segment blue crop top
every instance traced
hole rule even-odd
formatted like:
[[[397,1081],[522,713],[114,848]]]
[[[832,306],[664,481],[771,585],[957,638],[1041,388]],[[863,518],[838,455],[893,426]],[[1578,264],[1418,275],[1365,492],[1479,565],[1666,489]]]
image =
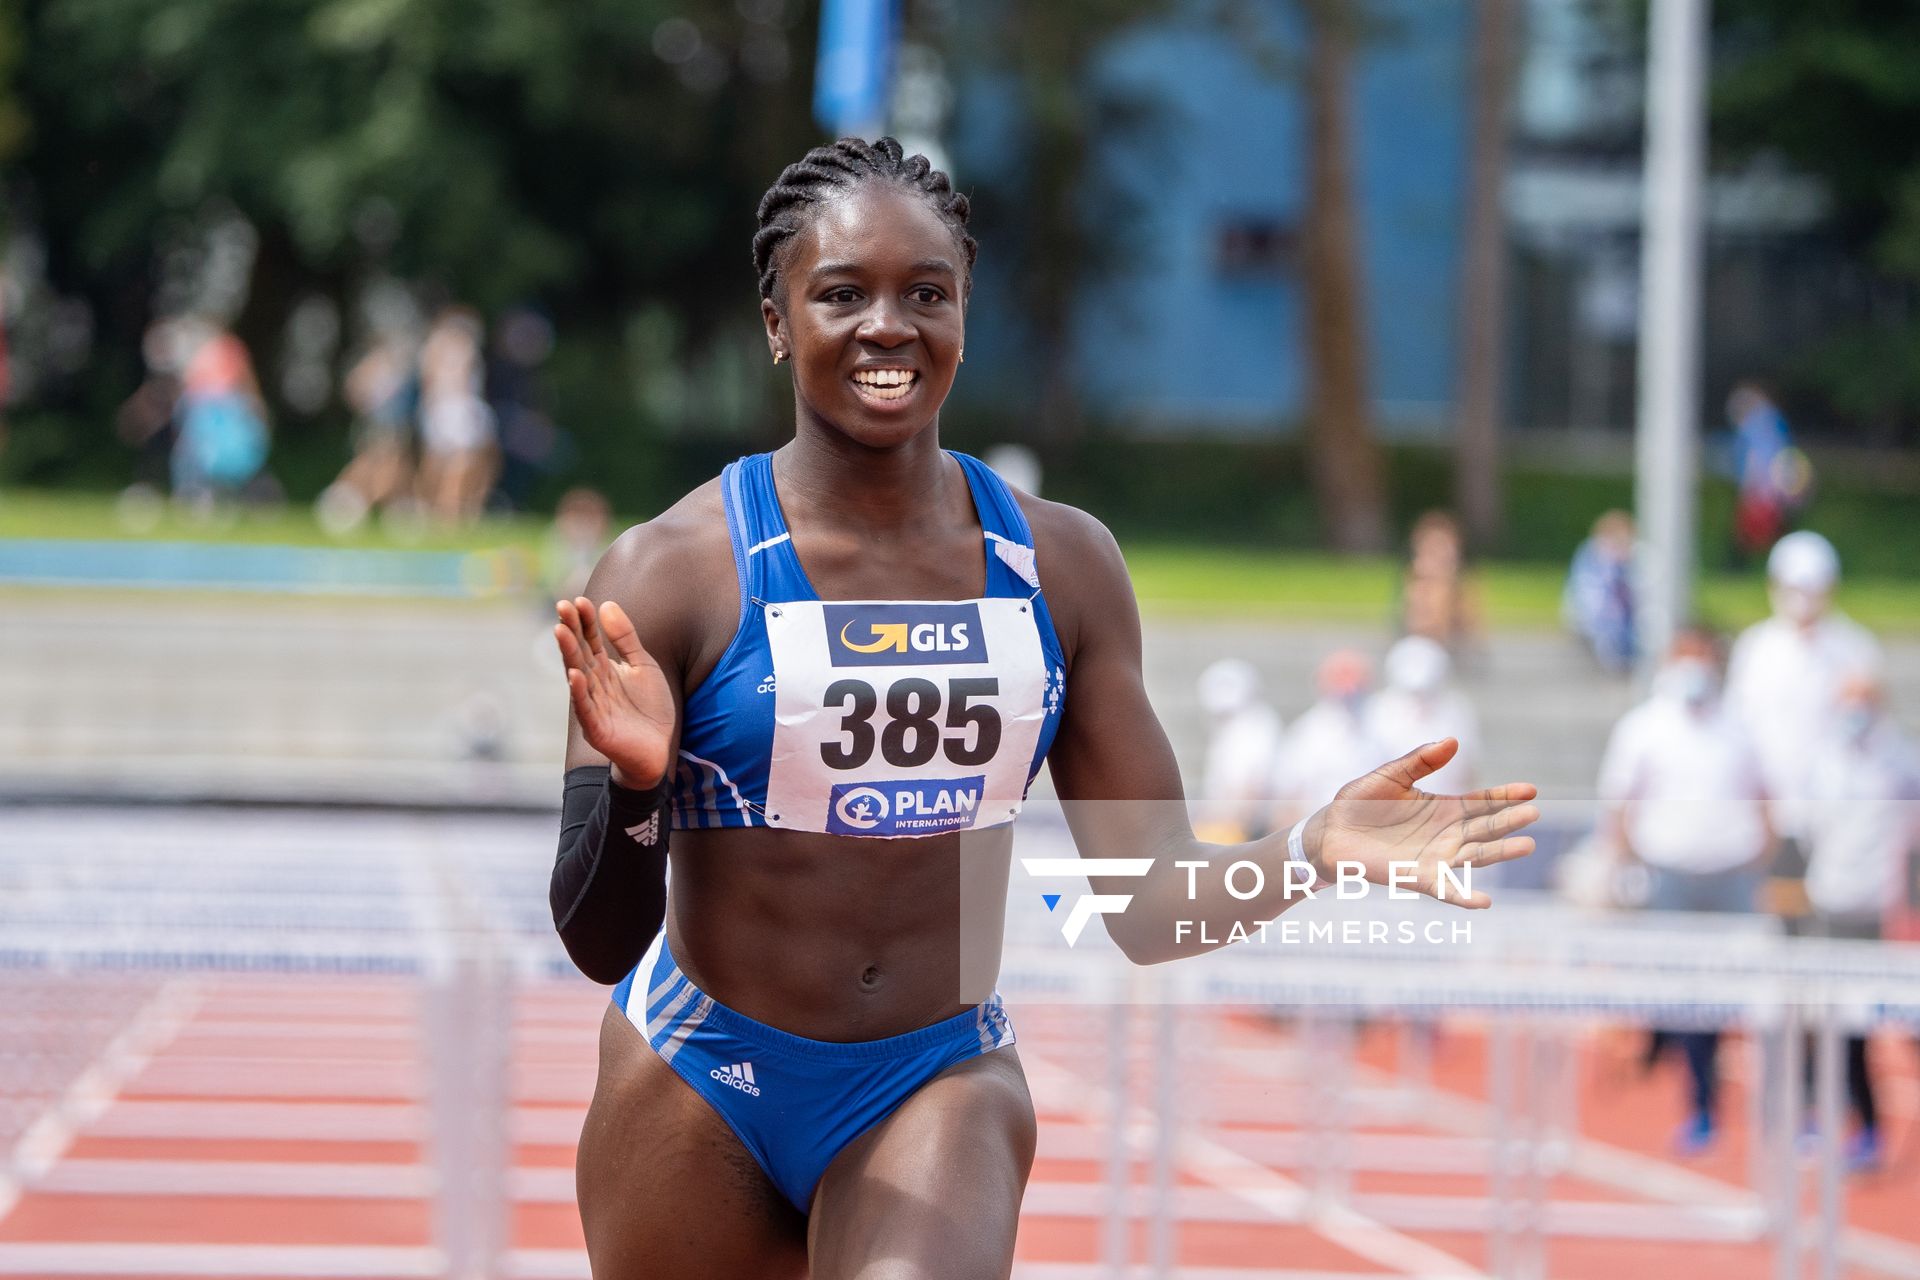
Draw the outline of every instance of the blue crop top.
[[[767,800],[776,726],[775,672],[766,613],[786,602],[819,601],[799,561],[775,491],[771,453],[745,457],[727,466],[720,480],[739,584],[740,622],[731,643],[707,678],[686,697],[672,804],[672,825],[675,829],[769,826]],[[1024,782],[1030,787],[1056,734],[1065,695],[1065,662],[1036,574],[1031,530],[1011,490],[989,467],[969,455],[950,453],[964,471],[983,532],[986,584],[983,599],[1018,599],[1031,607],[1045,677],[1034,685],[1040,705],[1027,710],[1043,718]],[[874,830],[873,834],[935,834],[945,828],[928,818],[922,830]],[[830,820],[823,829],[862,835],[857,817],[853,829]],[[883,618],[894,605],[871,605],[866,612]],[[883,625],[870,633],[841,630],[840,637],[886,633]],[[940,648],[951,648],[943,631]]]

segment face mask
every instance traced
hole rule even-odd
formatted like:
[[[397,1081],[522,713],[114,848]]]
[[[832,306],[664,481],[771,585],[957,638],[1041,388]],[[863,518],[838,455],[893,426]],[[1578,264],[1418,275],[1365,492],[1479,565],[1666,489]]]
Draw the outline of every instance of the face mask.
[[[1711,665],[1696,659],[1681,659],[1669,663],[1660,672],[1655,681],[1655,691],[1694,707],[1701,706],[1711,700],[1718,688],[1718,676]]]
[[[1863,742],[1870,734],[1876,722],[1876,717],[1872,708],[1863,706],[1848,707],[1841,713],[1839,721],[1841,731],[1846,741],[1857,744]]]

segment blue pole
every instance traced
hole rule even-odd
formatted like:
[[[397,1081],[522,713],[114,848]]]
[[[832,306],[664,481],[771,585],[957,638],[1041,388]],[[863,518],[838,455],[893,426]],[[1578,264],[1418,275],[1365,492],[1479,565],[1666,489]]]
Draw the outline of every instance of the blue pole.
[[[900,22],[898,0],[825,0],[822,10],[814,99],[814,116],[822,128],[832,136],[873,137],[885,130]]]

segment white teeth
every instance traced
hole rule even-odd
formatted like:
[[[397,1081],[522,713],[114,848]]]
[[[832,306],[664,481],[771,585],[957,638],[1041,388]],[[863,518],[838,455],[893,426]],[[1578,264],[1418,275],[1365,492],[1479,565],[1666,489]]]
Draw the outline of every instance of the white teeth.
[[[908,385],[918,376],[912,370],[888,369],[886,370],[862,370],[853,375],[854,380],[870,387],[899,387]]]

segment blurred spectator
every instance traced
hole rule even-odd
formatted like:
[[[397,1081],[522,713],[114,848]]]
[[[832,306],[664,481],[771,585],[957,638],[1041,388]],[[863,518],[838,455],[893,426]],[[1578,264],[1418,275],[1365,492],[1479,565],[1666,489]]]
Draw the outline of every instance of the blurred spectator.
[[[1763,868],[1774,838],[1761,771],[1739,723],[1721,706],[1719,645],[1710,633],[1690,627],[1677,634],[1647,700],[1621,718],[1611,734],[1602,762],[1598,786],[1602,834],[1622,861],[1638,860],[1649,872],[1649,907],[1656,910],[1721,913],[1754,911]],[[1691,1114],[1676,1140],[1682,1153],[1699,1153],[1711,1143],[1716,1128],[1718,1032],[1686,1030],[1664,1034],[1684,1051],[1691,1080]]]
[[[1478,644],[1480,637],[1480,610],[1477,590],[1468,578],[1464,563],[1464,543],[1457,523],[1450,513],[1434,510],[1422,515],[1415,523],[1409,539],[1409,560],[1403,575],[1401,631],[1405,634],[1427,636],[1458,656]]]
[[[1630,514],[1617,509],[1604,512],[1596,521],[1590,535],[1575,551],[1563,594],[1561,615],[1566,626],[1586,643],[1599,665],[1611,674],[1630,673],[1637,654],[1634,576],[1635,529]]]
[[[1450,683],[1451,661],[1444,647],[1424,636],[1409,635],[1394,643],[1384,662],[1385,687],[1367,702],[1364,719],[1368,735],[1386,757],[1395,757],[1424,744],[1451,736],[1460,742],[1455,758],[1417,784],[1424,791],[1460,795],[1472,789],[1479,748],[1479,728],[1476,713],[1467,697]]]
[[[487,368],[487,395],[498,424],[501,463],[497,494],[509,510],[525,510],[541,477],[554,468],[560,433],[546,410],[538,373],[554,348],[554,329],[546,318],[530,308],[520,307],[508,310],[495,327],[493,357]]]
[[[1729,702],[1751,737],[1774,808],[1774,819],[1783,841],[1775,867],[1774,910],[1789,917],[1805,910],[1796,882],[1804,874],[1809,790],[1814,767],[1837,733],[1837,694],[1847,677],[1880,670],[1880,649],[1869,633],[1831,607],[1841,565],[1831,544],[1818,533],[1800,530],[1779,540],[1768,559],[1772,616],[1748,628],[1734,645],[1728,681]]]
[[[1002,444],[990,448],[983,456],[983,461],[1012,487],[1038,497],[1041,491],[1042,465],[1038,455],[1031,447],[1021,444]]]
[[[175,498],[205,512],[222,499],[237,496],[259,476],[267,458],[269,433],[264,405],[247,348],[239,338],[223,329],[213,329],[187,357],[177,409],[178,436],[171,456]]]
[[[423,446],[420,483],[421,497],[435,518],[446,524],[468,525],[479,517],[497,465],[496,418],[483,397],[484,371],[481,345],[483,330],[479,315],[467,307],[448,307],[435,318],[419,354],[420,420]]]
[[[1920,800],[1920,761],[1885,710],[1882,687],[1872,676],[1854,675],[1842,681],[1836,701],[1835,734],[1814,764],[1808,786],[1806,820],[1808,864],[1805,886],[1811,912],[1797,932],[1831,938],[1878,940],[1885,913],[1902,899],[1902,878],[1915,835],[1915,802]],[[1845,1150],[1849,1167],[1862,1171],[1879,1165],[1883,1149],[1863,1036],[1849,1036],[1846,1043],[1846,1077],[1849,1097],[1860,1125]]]
[[[141,350],[146,372],[143,381],[116,412],[116,432],[123,443],[138,451],[131,495],[137,490],[136,500],[155,499],[170,488],[173,445],[177,434],[175,416],[189,339],[185,322],[167,316],[150,323],[143,336]]]
[[[584,595],[588,577],[611,539],[611,507],[604,495],[590,488],[578,487],[568,491],[561,497],[546,540],[542,568],[544,596],[541,606],[545,613],[551,613],[551,601]]]
[[[1364,708],[1373,678],[1369,659],[1354,649],[1340,649],[1326,656],[1316,673],[1317,699],[1284,734],[1274,785],[1276,800],[1275,828],[1283,828],[1330,802],[1341,786],[1377,767],[1389,754],[1372,741],[1365,726]]]
[[[1225,843],[1250,839],[1266,833],[1272,812],[1272,787],[1283,735],[1282,717],[1264,698],[1259,674],[1249,662],[1232,658],[1215,661],[1200,673],[1197,692],[1209,726],[1199,799],[1199,824],[1204,839]]]
[[[345,379],[344,395],[355,418],[352,459],[338,477],[316,500],[316,517],[330,533],[343,534],[357,527],[372,509],[410,501],[414,471],[414,424],[419,402],[419,381],[413,344],[405,334],[391,331],[378,335],[369,349],[357,360]]]
[[[1734,536],[1735,557],[1742,563],[1766,553],[1781,535],[1793,510],[1803,501],[1811,479],[1804,455],[1792,448],[1786,419],[1768,395],[1756,384],[1744,381],[1733,388],[1727,401],[1727,415],[1733,429],[1733,470],[1737,488]]]

